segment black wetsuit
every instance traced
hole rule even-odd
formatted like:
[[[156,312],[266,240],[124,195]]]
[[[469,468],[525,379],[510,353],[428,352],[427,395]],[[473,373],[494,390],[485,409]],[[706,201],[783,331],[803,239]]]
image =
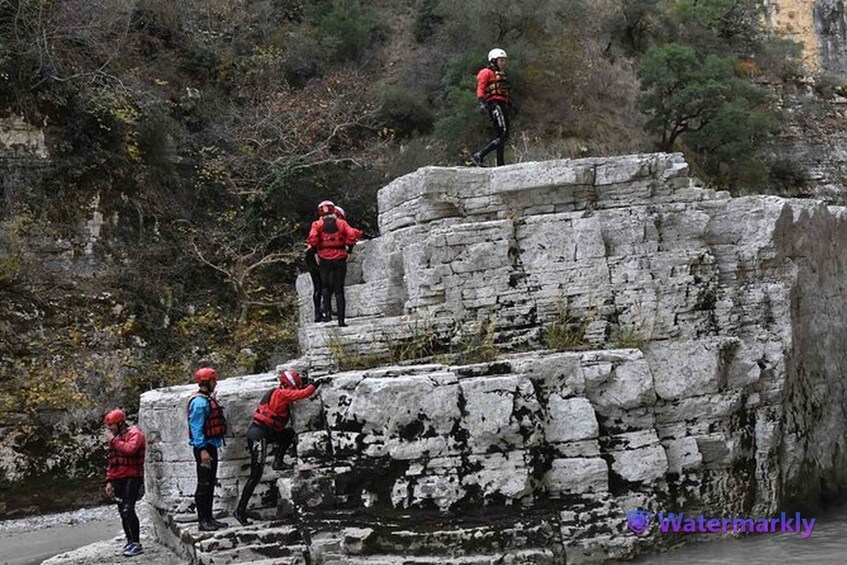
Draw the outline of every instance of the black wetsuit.
[[[343,325],[345,321],[346,306],[345,301],[344,287],[347,269],[347,263],[346,259],[322,259],[320,263],[320,275],[323,293],[324,320],[329,320],[331,315],[331,297],[333,293],[336,298],[336,307],[339,325]]]
[[[304,254],[306,267],[312,281],[313,286],[313,290],[312,294],[314,310],[314,321],[319,323],[322,319],[323,309],[321,305],[322,297],[322,284],[319,265],[316,260],[317,250],[313,248],[309,248]]]
[[[110,481],[114,490],[114,496],[117,503],[119,514],[122,522],[122,526],[128,543],[139,543],[140,539],[140,524],[135,510],[135,506],[142,493],[143,477],[127,477],[125,478],[113,479]]]
[[[240,498],[237,511],[240,515],[244,516],[250,498],[261,479],[267,454],[267,442],[277,443],[277,448],[274,463],[275,468],[281,466],[283,457],[295,439],[294,429],[286,428],[281,432],[277,433],[263,425],[254,421],[250,425],[246,434],[248,450],[251,458],[251,472]]]
[[[484,148],[479,153],[481,159],[484,159],[486,155],[492,151],[496,150],[496,162],[497,166],[505,165],[504,152],[509,136],[510,127],[509,120],[509,115],[510,107],[508,103],[501,101],[495,101],[487,104],[486,107],[496,131],[496,137]]]

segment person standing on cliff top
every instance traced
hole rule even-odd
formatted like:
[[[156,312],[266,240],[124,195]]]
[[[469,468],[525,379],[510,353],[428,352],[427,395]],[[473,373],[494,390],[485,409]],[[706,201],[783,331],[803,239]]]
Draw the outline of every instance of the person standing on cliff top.
[[[347,327],[345,320],[346,308],[344,290],[344,285],[346,276],[348,251],[363,235],[362,231],[352,227],[343,219],[337,216],[335,206],[331,201],[325,200],[318,205],[318,214],[321,218],[313,222],[306,243],[311,247],[317,249],[317,257],[319,262],[323,296],[322,305],[323,310],[321,321],[331,321],[331,294],[335,294],[338,317],[338,327]]]
[[[324,320],[324,308],[322,307],[323,293],[323,285],[321,279],[319,261],[317,257],[317,249],[311,246],[307,243],[305,248],[304,255],[305,264],[313,285],[312,293],[314,313],[314,320],[316,323],[326,321],[331,321],[331,305],[327,308],[330,313],[328,318]],[[344,210],[339,206],[335,206],[335,213],[337,217],[343,220],[347,220]],[[347,247],[348,254],[352,252],[352,245]],[[332,295],[333,292],[331,288],[328,295]]]
[[[512,109],[512,100],[510,90],[510,85],[505,72],[507,60],[507,53],[502,49],[496,48],[489,51],[488,56],[488,65],[478,72],[476,94],[481,110],[487,112],[496,130],[495,138],[491,141],[480,151],[473,153],[472,158],[475,165],[482,167],[486,156],[491,152],[496,150],[496,165],[501,166],[505,164],[504,155],[505,146],[508,140],[510,131],[509,120],[509,114]]]
[[[140,524],[135,509],[136,503],[142,491],[146,442],[143,432],[138,427],[127,425],[125,412],[120,409],[115,409],[106,414],[103,424],[107,427],[106,438],[108,445],[108,463],[106,475],[105,493],[108,498],[116,501],[123,528],[127,541],[121,552],[123,556],[131,557],[144,552],[140,540]]]
[[[194,377],[199,386],[199,390],[190,396],[187,406],[187,413],[189,429],[189,443],[193,448],[196,465],[197,483],[194,499],[197,511],[200,531],[212,531],[227,527],[228,524],[213,519],[213,506],[214,488],[217,481],[218,449],[222,446],[227,427],[223,409],[214,396],[218,374],[215,369],[206,365],[195,372]]]
[[[287,369],[278,375],[279,385],[266,393],[260,401],[246,434],[247,444],[251,459],[251,471],[240,497],[234,517],[243,527],[251,523],[247,516],[247,504],[262,476],[266,458],[268,441],[277,445],[272,467],[275,471],[284,469],[283,457],[295,440],[294,430],[287,426],[290,416],[290,403],[312,396],[322,382],[319,378],[314,384],[304,385],[302,378],[297,372],[291,369]]]

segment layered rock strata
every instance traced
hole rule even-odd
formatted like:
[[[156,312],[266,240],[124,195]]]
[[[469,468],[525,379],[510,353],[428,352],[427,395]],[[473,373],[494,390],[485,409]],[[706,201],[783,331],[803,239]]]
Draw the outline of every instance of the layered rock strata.
[[[675,542],[655,529],[640,537],[628,531],[623,517],[628,510],[683,511],[719,517],[766,516],[845,485],[845,391],[847,231],[844,208],[773,197],[732,198],[696,185],[681,156],[661,154],[523,164],[494,169],[425,168],[391,183],[379,195],[381,237],[356,247],[348,275],[349,328],[311,323],[309,278],[300,278],[302,367],[332,376],[315,398],[297,404],[291,418],[300,438],[289,469],[278,474],[268,469],[252,503],[267,517],[282,521],[262,530],[231,528],[211,535],[198,533],[193,518],[194,463],[186,441],[185,404],[192,386],[155,391],[142,396],[141,425],[148,433],[147,493],[159,513],[159,535],[196,562],[353,563],[585,563],[627,557]],[[262,375],[222,380],[219,395],[232,420],[231,436],[223,449],[216,509],[230,513],[249,468],[243,437],[251,411],[275,377]],[[429,362],[340,371],[349,360],[395,358],[408,351],[429,353]],[[453,363],[456,351],[489,348],[500,351],[493,361]],[[576,351],[547,350],[547,340]],[[486,339],[472,341],[482,327]]]

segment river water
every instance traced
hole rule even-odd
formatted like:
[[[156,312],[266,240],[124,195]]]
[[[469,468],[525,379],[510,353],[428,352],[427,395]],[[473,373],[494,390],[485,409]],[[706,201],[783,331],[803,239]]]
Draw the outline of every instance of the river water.
[[[807,539],[802,539],[800,533],[779,533],[757,534],[735,538],[725,538],[691,545],[659,555],[645,557],[629,563],[641,565],[661,565],[680,564],[703,565],[798,565],[802,564],[837,565],[847,564],[847,505],[818,514],[803,514],[804,518],[816,518],[813,532]],[[700,539],[705,538],[711,534],[703,534]]]
[[[690,545],[658,555],[646,556],[630,563],[637,565],[669,565],[674,564],[709,565],[798,565],[802,564],[837,565],[847,564],[847,505],[818,514],[804,514],[803,518],[816,518],[813,533],[805,540],[797,533],[759,534],[734,538],[727,537]],[[51,555],[100,540],[120,536],[120,523],[114,506],[11,521],[0,521],[0,565],[28,565],[37,563]],[[145,562],[149,565],[161,563],[180,563],[168,552],[162,551],[157,554],[152,550],[149,531],[142,533],[147,549]],[[708,539],[708,535],[700,535],[699,539]]]
[[[98,541],[113,538],[121,532],[120,520],[113,505],[74,511],[12,520],[0,521],[0,565],[30,565],[39,564],[48,557]]]

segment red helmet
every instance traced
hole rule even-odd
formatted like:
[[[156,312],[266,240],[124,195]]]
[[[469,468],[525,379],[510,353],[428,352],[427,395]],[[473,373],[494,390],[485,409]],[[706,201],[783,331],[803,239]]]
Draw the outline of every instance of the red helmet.
[[[335,214],[342,219],[346,219],[346,213],[345,213],[344,209],[339,206],[335,206]]]
[[[299,389],[302,385],[302,380],[299,374],[295,371],[291,369],[287,369],[279,374],[280,385],[284,388],[292,388]]]
[[[194,374],[195,380],[198,383],[202,383],[207,382],[211,380],[217,380],[218,375],[215,369],[208,367],[198,369]]]
[[[104,419],[104,424],[108,426],[117,424],[122,423],[126,421],[126,415],[124,411],[118,408],[107,413]]]
[[[336,208],[332,201],[328,200],[323,200],[318,206],[318,215],[322,216],[335,213]]]

